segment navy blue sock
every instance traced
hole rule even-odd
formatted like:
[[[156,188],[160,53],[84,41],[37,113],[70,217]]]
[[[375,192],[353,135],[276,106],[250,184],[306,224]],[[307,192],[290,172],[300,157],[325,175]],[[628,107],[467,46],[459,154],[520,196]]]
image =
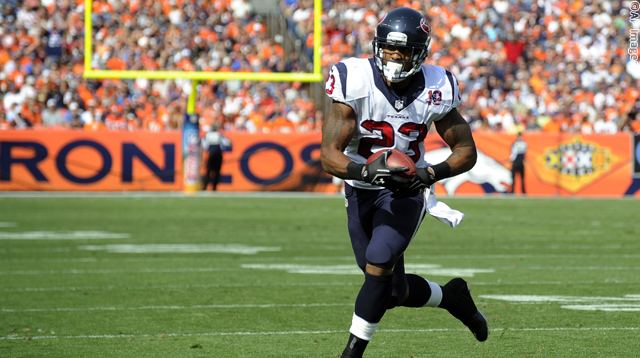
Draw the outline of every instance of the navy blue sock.
[[[365,280],[356,299],[355,306],[355,316],[371,324],[376,324],[381,320],[391,299],[392,291],[392,275],[380,276],[371,275],[365,272]],[[370,337],[358,337],[351,333],[346,346],[340,358],[361,358]],[[361,333],[366,336],[373,333]],[[351,328],[353,331],[353,323]]]
[[[365,273],[365,281],[356,299],[355,306],[355,314],[359,317],[370,323],[378,323],[383,316],[389,303],[392,292],[392,275],[376,276]]]
[[[409,294],[405,300],[399,306],[410,307],[423,307],[428,301],[431,295],[431,289],[427,281],[423,278],[417,275],[413,274],[406,274],[407,284],[408,284]]]

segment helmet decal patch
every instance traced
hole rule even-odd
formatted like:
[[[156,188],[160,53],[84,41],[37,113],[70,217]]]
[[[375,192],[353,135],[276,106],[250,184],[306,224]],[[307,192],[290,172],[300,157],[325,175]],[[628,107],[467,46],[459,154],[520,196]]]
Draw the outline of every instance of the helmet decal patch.
[[[385,13],[379,22],[378,25],[382,24],[386,18],[388,14],[389,13]]]
[[[428,35],[430,35],[431,31],[430,27],[425,19],[426,18],[422,18],[420,22],[420,28]]]

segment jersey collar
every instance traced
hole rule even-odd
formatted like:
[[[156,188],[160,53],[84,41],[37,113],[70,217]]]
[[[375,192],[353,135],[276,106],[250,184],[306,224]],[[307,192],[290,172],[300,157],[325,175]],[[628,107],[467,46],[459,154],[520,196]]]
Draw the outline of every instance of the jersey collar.
[[[409,80],[410,81],[409,85],[402,93],[398,93],[387,86],[380,72],[377,67],[373,58],[369,58],[369,62],[372,70],[375,85],[385,97],[394,109],[398,112],[402,111],[411,104],[412,104],[414,100],[418,98],[425,88],[425,79],[422,70],[413,75]]]

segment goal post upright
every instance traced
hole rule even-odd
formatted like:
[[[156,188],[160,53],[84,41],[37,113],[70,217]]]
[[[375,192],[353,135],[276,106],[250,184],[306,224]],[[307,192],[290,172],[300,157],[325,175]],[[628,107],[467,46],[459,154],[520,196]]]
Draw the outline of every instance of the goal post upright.
[[[198,117],[196,111],[197,88],[199,83],[205,81],[223,81],[236,80],[260,82],[319,82],[323,80],[321,64],[321,55],[322,33],[321,25],[322,11],[322,0],[314,0],[313,37],[313,72],[289,72],[285,73],[263,72],[219,72],[162,70],[158,71],[138,70],[115,70],[93,69],[93,0],[84,0],[84,59],[83,78],[88,79],[124,79],[133,80],[138,79],[161,80],[191,80],[191,86],[184,118],[183,133],[183,153],[184,189],[188,192],[198,191],[199,181],[195,184],[193,179],[199,176],[200,150],[198,135],[198,149],[197,153],[193,150],[194,128],[198,130],[199,135]],[[193,157],[197,155],[197,160]]]
[[[183,121],[182,130],[183,164],[183,177],[184,191],[187,193],[195,193],[201,188],[200,171],[201,152],[200,137],[200,132],[199,119],[196,113],[196,105],[198,80],[191,80],[191,89],[188,98],[186,110]]]

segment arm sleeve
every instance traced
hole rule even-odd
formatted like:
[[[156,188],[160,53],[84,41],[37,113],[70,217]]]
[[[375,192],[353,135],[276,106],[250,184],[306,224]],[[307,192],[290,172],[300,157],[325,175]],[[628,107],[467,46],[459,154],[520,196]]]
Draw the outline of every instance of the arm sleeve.
[[[457,79],[450,71],[441,68],[439,73],[441,86],[438,92],[442,95],[442,106],[433,112],[436,114],[433,121],[438,121],[445,117],[450,111],[458,107],[462,101],[459,87]]]
[[[450,106],[450,110],[458,107],[462,101],[458,82],[456,77],[449,70],[445,70],[448,81],[451,89]]]
[[[350,105],[347,100],[347,93],[346,89],[347,81],[347,68],[345,64],[340,62],[332,66],[330,71],[329,76],[325,84],[325,92],[332,100]]]

